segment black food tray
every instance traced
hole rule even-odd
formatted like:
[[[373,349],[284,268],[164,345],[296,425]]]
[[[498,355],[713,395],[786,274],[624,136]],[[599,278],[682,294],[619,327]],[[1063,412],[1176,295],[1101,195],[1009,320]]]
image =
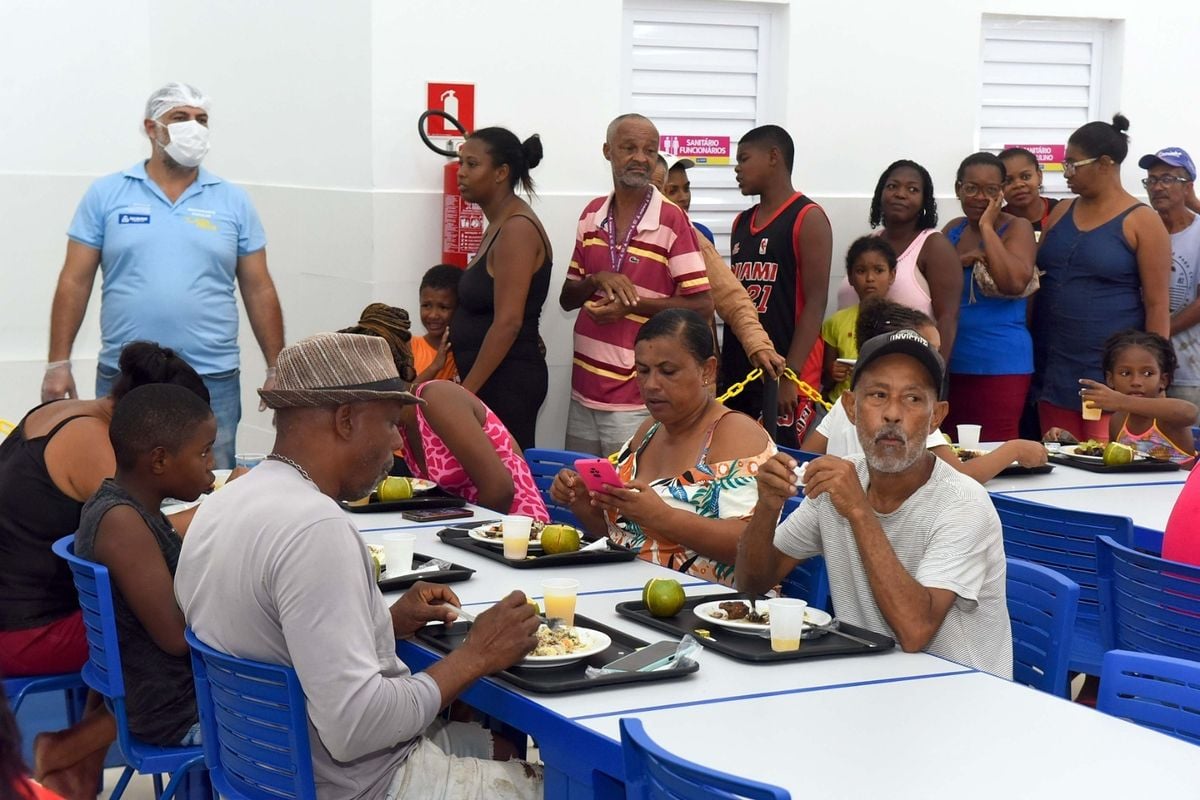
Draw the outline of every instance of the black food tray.
[[[574,617],[576,625],[605,633],[613,640],[611,646],[582,660],[558,667],[523,668],[516,665],[500,672],[494,676],[518,688],[537,693],[558,693],[590,690],[609,686],[676,679],[697,672],[700,664],[693,660],[686,660],[670,668],[646,672],[618,672],[586,678],[587,666],[601,667],[622,656],[648,645],[648,642],[578,614]],[[451,652],[463,644],[471,623],[460,621],[449,625],[428,625],[418,631],[414,638],[443,654]]]
[[[512,561],[505,558],[501,547],[481,542],[469,536],[468,529],[474,526],[491,523],[479,522],[472,524],[453,526],[438,531],[437,535],[445,544],[460,548],[516,569],[528,569],[558,566],[627,562],[637,558],[637,552],[611,543],[607,550],[536,555],[532,553],[523,561]],[[581,541],[585,545],[596,540],[584,537]]]
[[[428,493],[403,500],[391,501],[383,501],[373,500],[365,505],[353,506],[344,501],[340,503],[344,510],[353,513],[375,513],[429,509],[458,508],[464,507],[467,503],[465,499],[441,493]]]
[[[376,582],[381,591],[387,592],[410,588],[416,581],[447,584],[468,580],[476,570],[451,562],[451,568],[416,574],[408,574],[391,578],[383,578]],[[431,557],[420,553],[414,553],[413,560],[414,568],[418,568],[431,560]]]
[[[744,600],[745,594],[734,593],[697,596],[687,599],[682,610],[673,617],[661,618],[652,616],[641,601],[628,601],[617,604],[616,609],[619,614],[677,637],[690,634],[703,646],[739,660],[754,662],[788,661],[811,658],[879,653],[889,651],[896,645],[892,638],[841,622],[839,629],[877,643],[878,647],[870,647],[830,633],[811,639],[804,639],[798,651],[774,652],[768,637],[735,632],[693,613],[694,606],[711,601]],[[709,636],[696,634],[697,629],[709,631]]]
[[[1027,467],[1017,464],[1009,466],[997,473],[997,476],[1017,476],[1022,475],[1045,474],[1049,473],[1055,468],[1051,463],[1033,467]]]
[[[1136,460],[1126,465],[1108,465],[1074,457],[1063,453],[1050,453],[1047,458],[1052,462],[1096,473],[1154,472],[1177,471],[1180,465],[1170,461],[1163,461],[1152,459],[1144,459]]]

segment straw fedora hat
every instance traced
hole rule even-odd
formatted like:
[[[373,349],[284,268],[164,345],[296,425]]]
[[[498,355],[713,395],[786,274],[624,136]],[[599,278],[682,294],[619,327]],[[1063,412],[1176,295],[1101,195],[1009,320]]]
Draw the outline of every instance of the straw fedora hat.
[[[409,385],[399,377],[394,361],[385,340],[374,336],[338,333],[322,333],[304,339],[282,350],[277,361],[276,386],[269,390],[259,389],[258,393],[270,409],[331,406],[357,401],[396,400],[410,404],[423,402],[408,391]]]

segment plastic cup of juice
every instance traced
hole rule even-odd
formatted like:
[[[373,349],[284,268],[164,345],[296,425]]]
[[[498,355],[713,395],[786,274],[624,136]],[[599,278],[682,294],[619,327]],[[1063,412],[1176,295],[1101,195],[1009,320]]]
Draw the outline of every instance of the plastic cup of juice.
[[[504,516],[502,523],[503,554],[506,559],[513,560],[523,560],[527,557],[532,523],[532,518],[525,516]]]
[[[1097,421],[1101,419],[1103,413],[1102,409],[1096,406],[1085,398],[1082,402],[1082,419],[1089,421]]]
[[[545,614],[547,618],[551,619],[555,618],[562,619],[566,625],[570,626],[574,624],[575,609],[578,590],[580,584],[578,580],[570,579],[549,579],[541,583]]]
[[[799,649],[804,625],[804,617],[807,606],[807,601],[791,598],[773,598],[768,601],[771,646],[773,651],[780,652],[794,651]]]

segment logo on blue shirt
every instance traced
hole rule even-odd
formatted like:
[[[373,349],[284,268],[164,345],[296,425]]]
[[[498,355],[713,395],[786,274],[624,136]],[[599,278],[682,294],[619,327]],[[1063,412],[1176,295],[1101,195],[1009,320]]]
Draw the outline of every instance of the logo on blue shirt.
[[[119,224],[148,224],[150,221],[150,214],[141,214],[121,213],[118,220]]]

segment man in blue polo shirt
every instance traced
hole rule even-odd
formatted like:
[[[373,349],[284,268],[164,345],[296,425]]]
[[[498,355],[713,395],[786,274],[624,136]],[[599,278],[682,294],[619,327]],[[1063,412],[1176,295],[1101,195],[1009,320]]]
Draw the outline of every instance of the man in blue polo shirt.
[[[107,395],[118,372],[120,348],[132,340],[150,340],[175,349],[204,379],[219,426],[214,456],[218,467],[232,468],[240,409],[237,284],[240,288],[250,324],[267,363],[266,389],[272,388],[276,358],[284,343],[281,308],[266,262],[265,235],[258,216],[246,192],[199,167],[208,150],[209,99],[188,84],[170,83],[153,93],[147,103],[143,126],[152,148],[150,159],[92,183],[71,221],[65,264],[60,274],[52,308],[49,357],[42,389],[42,401],[77,395],[69,357],[91,294],[97,269],[102,270],[101,325],[102,341],[96,380],[96,397]]]

